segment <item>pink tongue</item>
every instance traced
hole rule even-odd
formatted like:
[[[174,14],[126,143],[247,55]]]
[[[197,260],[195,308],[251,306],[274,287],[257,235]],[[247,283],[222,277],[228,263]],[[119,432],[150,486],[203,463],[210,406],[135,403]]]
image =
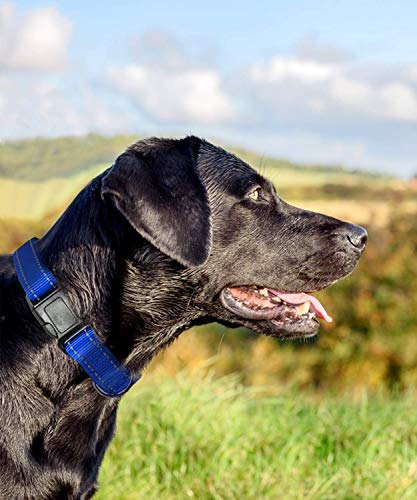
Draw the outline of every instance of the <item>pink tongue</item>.
[[[316,313],[317,316],[323,319],[328,322],[332,322],[332,318],[328,314],[325,309],[317,298],[304,293],[282,293],[275,290],[270,290],[273,294],[277,296],[282,300],[289,303],[294,305],[298,305],[304,303],[308,301],[311,305],[310,310]]]

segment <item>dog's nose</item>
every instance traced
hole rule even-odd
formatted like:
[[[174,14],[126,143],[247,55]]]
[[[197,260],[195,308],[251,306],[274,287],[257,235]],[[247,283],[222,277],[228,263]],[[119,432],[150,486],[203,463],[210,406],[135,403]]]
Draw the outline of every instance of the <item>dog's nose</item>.
[[[346,237],[350,244],[360,251],[364,250],[368,237],[367,231],[363,227],[351,224],[346,224]]]

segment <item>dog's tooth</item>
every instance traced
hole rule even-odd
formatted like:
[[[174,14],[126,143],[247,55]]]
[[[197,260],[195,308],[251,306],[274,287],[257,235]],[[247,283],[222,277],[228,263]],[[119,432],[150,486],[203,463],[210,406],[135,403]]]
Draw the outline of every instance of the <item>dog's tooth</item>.
[[[315,317],[315,313],[314,312],[310,312],[308,315],[309,319],[313,319]]]
[[[280,298],[276,296],[274,296],[270,298],[271,301],[275,303],[277,303],[277,304],[282,302]]]
[[[302,315],[308,313],[310,308],[310,301],[309,303],[308,301],[304,303],[299,305],[294,309],[296,309],[298,314]]]
[[[267,288],[263,288],[259,290],[259,293],[264,296],[269,297],[268,290]]]

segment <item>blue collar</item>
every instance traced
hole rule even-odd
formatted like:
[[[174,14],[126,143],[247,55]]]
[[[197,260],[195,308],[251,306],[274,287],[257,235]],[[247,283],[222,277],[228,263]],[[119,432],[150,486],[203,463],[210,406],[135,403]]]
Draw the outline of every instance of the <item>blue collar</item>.
[[[71,307],[68,298],[60,288],[54,276],[42,261],[37,244],[35,237],[23,245],[12,255],[18,279],[26,294],[26,299],[32,313],[48,335],[55,339],[62,350],[76,361],[92,379],[93,385],[99,394],[108,397],[118,397],[125,393],[140,377],[134,378],[128,369],[122,365],[101,341],[90,326],[83,325],[76,316]]]

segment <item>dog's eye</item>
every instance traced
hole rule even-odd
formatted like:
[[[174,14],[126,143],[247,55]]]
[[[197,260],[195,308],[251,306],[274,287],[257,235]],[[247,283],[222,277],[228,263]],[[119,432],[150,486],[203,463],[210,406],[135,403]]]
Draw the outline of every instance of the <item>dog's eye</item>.
[[[261,197],[261,188],[257,188],[249,193],[248,192],[248,197],[255,201],[259,201]]]

